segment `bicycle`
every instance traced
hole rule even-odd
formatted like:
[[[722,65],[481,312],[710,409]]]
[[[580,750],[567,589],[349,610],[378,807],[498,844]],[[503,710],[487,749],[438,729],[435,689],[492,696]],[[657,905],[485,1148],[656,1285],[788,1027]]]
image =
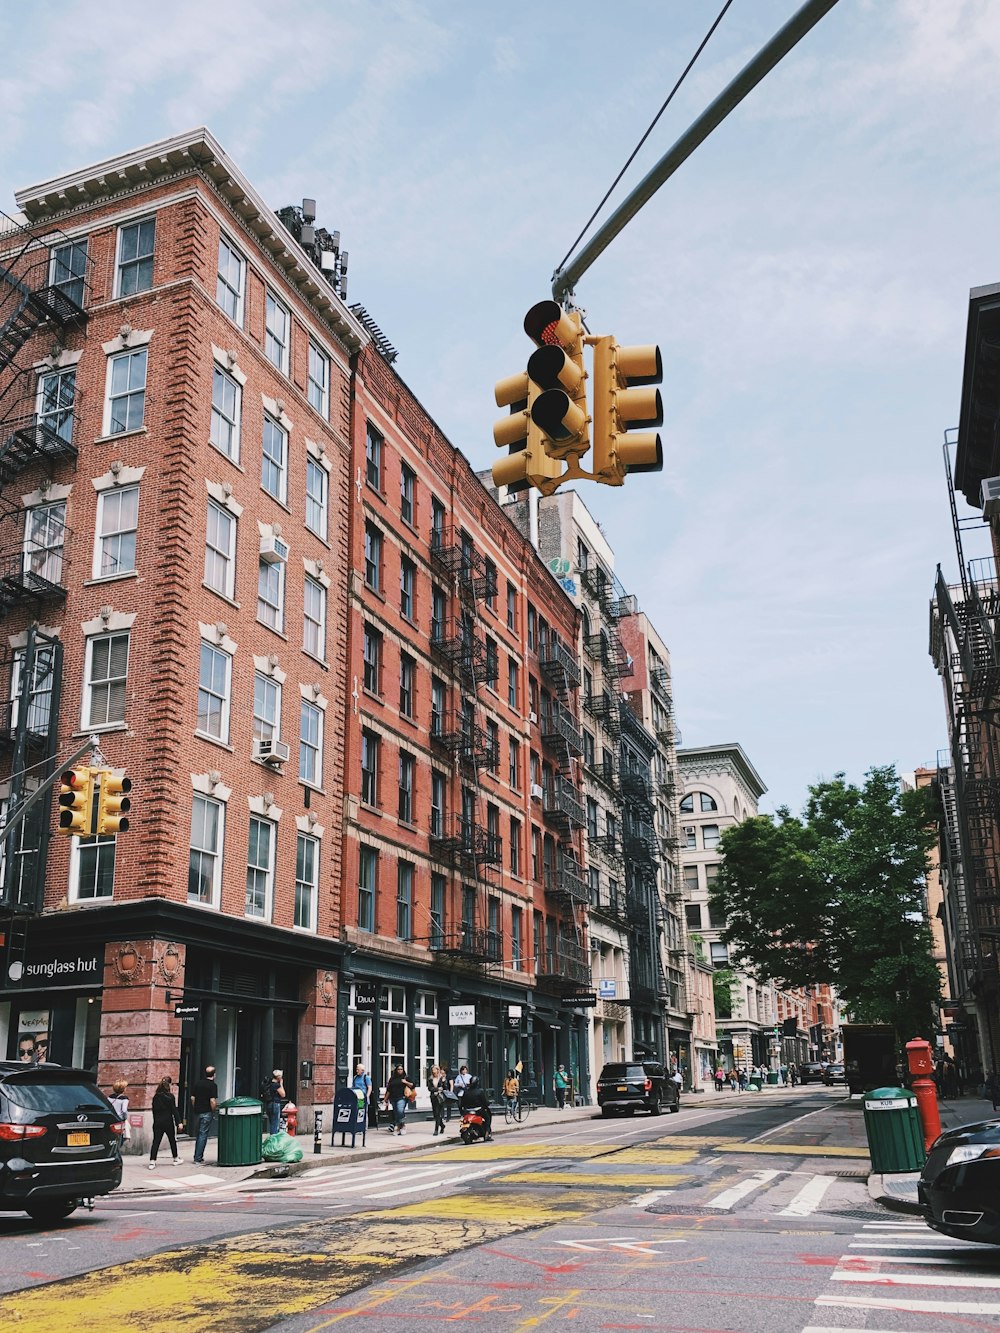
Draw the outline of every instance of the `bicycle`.
[[[505,1120],[507,1124],[520,1123],[528,1118],[533,1104],[522,1100],[520,1096],[513,1098],[505,1099]]]

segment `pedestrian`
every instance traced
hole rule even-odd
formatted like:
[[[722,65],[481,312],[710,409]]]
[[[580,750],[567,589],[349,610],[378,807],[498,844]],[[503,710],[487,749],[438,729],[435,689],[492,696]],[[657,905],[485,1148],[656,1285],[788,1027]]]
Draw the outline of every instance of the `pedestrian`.
[[[176,1131],[182,1127],[183,1122],[179,1117],[179,1113],[175,1097],[171,1090],[173,1080],[168,1076],[163,1076],[152,1099],[152,1139],[148,1169],[152,1170],[156,1169],[158,1149],[165,1134],[175,1165],[182,1165],[182,1160],[178,1154],[176,1139]]]
[[[564,1110],[566,1106],[566,1099],[571,1087],[571,1080],[565,1069],[565,1065],[559,1064],[553,1079],[553,1085],[558,1109]]]
[[[469,1073],[467,1065],[463,1064],[460,1068],[458,1073],[453,1080],[453,1091],[456,1097],[460,1101],[462,1095],[471,1082],[472,1077]]]
[[[725,1070],[720,1065],[715,1072],[715,1081],[716,1091],[719,1093],[723,1092],[726,1079]]]
[[[739,1092],[745,1092],[748,1085],[748,1078],[746,1068],[741,1066],[738,1072],[738,1076]]]
[[[520,1086],[519,1078],[514,1069],[509,1069],[503,1084],[503,1094],[507,1108],[513,1111],[519,1098]]]
[[[286,1097],[286,1093],[283,1083],[283,1071],[279,1069],[274,1069],[265,1089],[264,1106],[264,1113],[268,1120],[268,1133],[272,1135],[277,1134],[281,1127],[281,1106]]]
[[[131,1136],[131,1131],[128,1118],[129,1102],[127,1095],[128,1084],[125,1079],[117,1079],[112,1086],[112,1093],[109,1099],[116,1112],[118,1119],[123,1124],[122,1135],[122,1144],[130,1142]]]
[[[377,1128],[377,1106],[374,1106],[372,1098],[372,1080],[363,1063],[358,1061],[355,1065],[354,1075],[351,1084],[352,1089],[361,1092],[365,1100],[365,1119],[369,1127]]]
[[[448,1083],[445,1071],[437,1065],[433,1065],[428,1076],[427,1086],[430,1097],[434,1123],[433,1135],[444,1134],[445,1130],[446,1098]]]
[[[679,1068],[674,1067],[671,1076],[671,1078],[677,1087],[679,1095],[683,1082],[683,1077]]]
[[[789,1065],[789,1076],[792,1087],[797,1086],[799,1080],[797,1066],[793,1063]]]
[[[993,1110],[1000,1108],[1000,1077],[995,1070],[992,1070],[985,1080],[984,1089],[984,1096],[991,1101]]]
[[[205,1151],[215,1117],[218,1104],[218,1086],[215,1078],[216,1070],[213,1065],[205,1065],[203,1077],[194,1083],[189,1099],[190,1104],[189,1127],[195,1128],[195,1146],[193,1158],[194,1164],[203,1165]]]
[[[391,1074],[386,1087],[385,1098],[386,1106],[393,1111],[393,1130],[396,1135],[403,1135],[405,1127],[405,1114],[410,1095],[415,1093],[414,1085],[407,1079],[403,1064],[397,1064]]]

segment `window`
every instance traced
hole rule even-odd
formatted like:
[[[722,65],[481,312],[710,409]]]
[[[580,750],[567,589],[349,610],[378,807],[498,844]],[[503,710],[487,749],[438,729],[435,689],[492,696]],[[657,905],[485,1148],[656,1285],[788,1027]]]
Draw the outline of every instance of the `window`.
[[[409,526],[413,526],[415,521],[415,493],[416,477],[414,471],[403,461],[400,470],[400,509],[401,517]]]
[[[521,821],[511,815],[509,823],[510,857],[510,870],[512,875],[520,876],[521,845],[521,834],[522,830]]]
[[[400,610],[403,617],[412,622],[415,618],[414,609],[414,591],[416,572],[416,567],[413,561],[402,555],[400,567]]]
[[[235,516],[220,505],[210,500],[207,510],[206,542],[204,580],[208,587],[227,597],[232,598],[235,584],[235,545],[237,521]]]
[[[589,768],[595,767],[595,738],[591,733],[584,729],[582,732],[582,754],[584,765]]]
[[[720,830],[718,825],[711,824],[707,824],[702,827],[703,848],[707,850],[717,848],[720,842]]]
[[[521,782],[520,774],[521,762],[521,750],[520,741],[512,736],[509,741],[509,785],[515,791],[520,790]]]
[[[377,733],[365,728],[362,733],[361,774],[361,803],[374,807],[378,805],[378,776],[380,739]]]
[[[486,719],[487,749],[486,759],[488,771],[494,775],[499,775],[500,767],[500,752],[499,725],[492,719]]]
[[[595,799],[588,796],[586,799],[586,823],[588,840],[595,841],[598,836],[598,805]]]
[[[542,968],[541,943],[542,933],[542,914],[539,912],[533,912],[533,962],[535,970],[540,972]]]
[[[517,662],[514,658],[508,658],[508,703],[511,708],[516,710],[518,707],[519,685],[519,666]]]
[[[39,386],[38,415],[40,424],[52,431],[61,439],[69,443],[72,439],[76,380],[76,370],[75,366],[40,375]]]
[[[258,575],[257,620],[280,633],[283,629],[284,562],[270,563],[263,559],[259,559]]]
[[[369,932],[375,931],[375,899],[378,869],[378,852],[373,847],[361,846],[359,855],[358,927]]]
[[[382,634],[372,626],[366,623],[363,630],[363,684],[365,689],[373,694],[380,695],[381,685],[381,673],[383,638]]]
[[[600,906],[600,872],[597,866],[590,866],[588,869],[588,882],[590,902],[591,906]]]
[[[287,487],[287,432],[278,422],[265,414],[263,427],[261,485],[266,492],[282,503],[286,501]]]
[[[327,537],[328,525],[328,477],[325,469],[313,458],[307,456],[306,465],[306,491],[305,524],[308,529],[325,541]]]
[[[318,788],[322,786],[323,777],[322,764],[323,710],[313,703],[303,699],[300,703],[300,730],[299,775],[300,780]]]
[[[431,796],[430,835],[435,838],[443,837],[446,791],[446,782],[445,775],[436,769],[431,769]]]
[[[327,590],[320,581],[307,575],[304,580],[303,595],[303,649],[317,659],[324,662],[326,653],[326,634]]]
[[[275,826],[271,821],[255,816],[250,817],[247,864],[245,913],[249,918],[270,919],[273,888]]]
[[[94,578],[113,577],[134,571],[136,567],[136,536],[138,521],[139,486],[128,486],[101,492],[98,499],[95,560],[93,574]]]
[[[283,373],[288,373],[289,327],[290,323],[288,310],[269,290],[266,295],[265,328],[265,353],[270,362]]]
[[[679,809],[680,813],[693,813],[694,807],[694,793],[689,793],[682,798],[679,805]]]
[[[243,306],[245,275],[245,261],[242,256],[223,235],[219,240],[217,286],[217,302],[226,314],[238,324],[243,325]]]
[[[535,609],[529,605],[527,615],[527,642],[529,650],[534,650],[536,643],[536,616]]]
[[[541,865],[541,845],[540,834],[538,828],[532,826],[531,838],[532,878],[536,881],[540,879]]]
[[[499,654],[497,642],[489,635],[485,635],[485,683],[491,689],[496,690],[499,679]]]
[[[400,673],[399,710],[401,715],[408,718],[414,718],[414,694],[416,674],[416,661],[409,654],[402,652],[400,656]]]
[[[587,571],[589,567],[589,550],[582,540],[583,539],[577,538],[577,568],[579,572]]]
[[[79,307],[83,307],[86,287],[88,243],[86,238],[53,248],[51,259],[51,281],[53,286]]]
[[[107,899],[113,897],[113,888],[115,857],[115,835],[76,839],[75,876],[75,890],[71,895],[76,900]]]
[[[150,289],[153,284],[153,258],[155,242],[155,219],[151,218],[123,226],[118,231],[117,295],[121,297],[133,295]]]
[[[432,548],[440,547],[443,537],[445,522],[445,507],[439,499],[433,496],[431,501],[432,511]]]
[[[699,873],[697,865],[688,865],[683,867],[682,876],[683,887],[685,894],[689,895],[698,892],[699,888]]]
[[[367,426],[366,439],[366,476],[368,484],[378,491],[382,491],[382,475],[383,437],[369,422]]]
[[[108,400],[104,435],[111,435],[139,429],[143,427],[147,365],[147,348],[142,348],[114,355],[110,358]]]
[[[700,808],[702,812],[714,812],[718,810],[717,804],[713,797],[707,793],[703,792],[699,792],[699,796]]]
[[[397,864],[397,897],[396,934],[399,939],[408,940],[412,937],[412,903],[414,868],[411,862],[400,860]]]
[[[124,721],[125,717],[127,673],[130,635],[125,632],[94,637],[88,640],[87,698],[86,726],[99,727]]]
[[[440,641],[444,636],[446,612],[446,599],[444,591],[436,585],[432,585],[431,632],[432,641]]]
[[[511,909],[511,962],[513,968],[520,970],[523,964],[523,908],[514,905]]]
[[[254,681],[253,736],[258,740],[273,740],[280,738],[281,704],[281,684],[270,677],[255,672]]]
[[[444,944],[446,921],[446,881],[443,875],[436,873],[431,875],[430,936],[430,949],[442,949]]]
[[[381,530],[373,524],[365,523],[365,583],[372,591],[381,592],[382,538]]]
[[[686,848],[694,848],[697,846],[696,837],[696,830],[695,826],[684,826],[682,829],[682,845]]]
[[[197,703],[197,731],[223,742],[229,741],[231,667],[231,656],[209,643],[201,641],[199,684]]]
[[[399,753],[398,776],[398,806],[397,813],[400,821],[407,824],[413,824],[413,798],[414,790],[415,758],[413,754],[401,749]]]
[[[712,965],[717,968],[723,968],[728,967],[729,963],[728,947],[722,942],[712,941],[709,946]],[[719,1016],[723,1017],[727,1015],[720,1014]]]
[[[485,603],[488,608],[495,611],[498,591],[498,578],[496,564],[486,556],[485,561],[485,580],[486,586]]]
[[[210,443],[235,462],[239,457],[241,400],[241,388],[238,382],[218,366],[214,366],[210,434]]]
[[[326,353],[310,340],[308,356],[307,393],[308,401],[324,419],[328,419],[330,398],[330,360]]]
[[[224,817],[224,806],[219,802],[197,794],[193,798],[189,863],[188,902],[218,906],[220,897]]]
[[[316,927],[316,911],[318,891],[318,860],[319,844],[317,839],[300,833],[297,837],[294,913],[294,926],[301,929],[315,931]]]
[[[718,808],[716,801],[710,794],[703,792],[689,793],[682,798],[679,808],[681,813],[694,813],[694,801],[698,800],[699,808],[702,813],[716,812]]]
[[[446,696],[446,687],[444,681],[435,676],[431,681],[431,736],[440,736],[442,731]]]
[[[59,501],[32,507],[25,512],[25,520],[23,550],[23,566],[25,574],[33,575],[57,585],[62,585],[64,547],[66,536],[66,501]]]
[[[56,651],[54,647],[36,644],[30,679],[24,680],[26,649],[22,648],[15,650],[12,664],[9,711],[5,724],[12,731],[18,726],[22,697],[27,701],[26,730],[38,736],[48,731],[52,715],[52,699],[55,676]]]

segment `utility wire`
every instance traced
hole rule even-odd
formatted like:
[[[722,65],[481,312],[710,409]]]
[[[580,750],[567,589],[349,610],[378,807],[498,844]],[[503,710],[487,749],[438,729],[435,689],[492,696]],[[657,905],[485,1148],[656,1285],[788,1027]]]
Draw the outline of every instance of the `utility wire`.
[[[636,157],[716,30],[734,0],[726,0],[721,10],[644,134],[582,229],[557,267],[557,271],[562,270]]]

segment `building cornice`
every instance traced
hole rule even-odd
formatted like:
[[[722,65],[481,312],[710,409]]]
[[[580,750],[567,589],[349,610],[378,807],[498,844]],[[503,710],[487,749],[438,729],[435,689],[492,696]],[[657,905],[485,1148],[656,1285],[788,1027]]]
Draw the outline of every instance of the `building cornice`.
[[[767,792],[767,787],[738,743],[724,743],[719,745],[698,747],[679,747],[676,752],[678,765],[682,778],[685,772],[692,774],[726,771],[734,773],[752,795],[754,802]]]

